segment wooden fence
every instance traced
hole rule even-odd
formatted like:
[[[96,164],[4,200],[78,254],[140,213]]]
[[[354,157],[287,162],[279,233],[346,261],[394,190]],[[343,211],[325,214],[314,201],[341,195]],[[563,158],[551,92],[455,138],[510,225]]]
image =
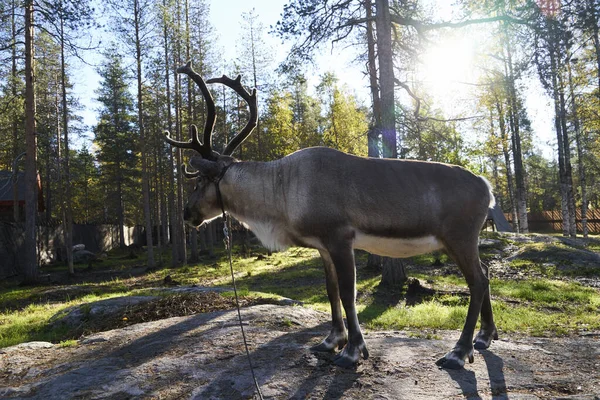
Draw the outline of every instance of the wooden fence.
[[[24,261],[24,223],[0,222],[0,279],[17,274]],[[119,245],[119,239],[118,226],[112,225],[93,225],[73,224],[73,244],[85,244],[87,250],[97,253],[109,250]],[[37,226],[37,251],[38,261],[40,265],[59,260],[64,258],[64,246],[63,241],[64,233],[60,225],[54,226]],[[144,244],[143,226],[125,227],[125,244]]]
[[[562,232],[562,212],[559,210],[554,210],[552,211],[544,211],[537,213],[528,213],[528,218],[529,230],[532,232]],[[587,224],[589,233],[594,234],[600,234],[600,210],[588,210],[587,215]],[[582,233],[581,214],[581,210],[577,209],[576,213],[577,231]],[[504,213],[507,219],[512,225],[512,214],[508,213]]]

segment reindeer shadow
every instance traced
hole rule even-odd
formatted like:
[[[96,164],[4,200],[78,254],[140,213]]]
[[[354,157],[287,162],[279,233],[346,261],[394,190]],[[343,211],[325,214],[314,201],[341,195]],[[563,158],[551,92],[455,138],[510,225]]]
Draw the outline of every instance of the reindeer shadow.
[[[504,364],[502,358],[487,350],[481,350],[478,352],[482,355],[487,368],[492,399],[500,400],[509,399],[507,391],[506,382],[503,370]],[[479,392],[476,375],[472,370],[466,369],[458,370],[445,370],[452,379],[458,384],[462,391],[464,398],[469,399],[481,399]]]
[[[281,396],[291,399],[304,399],[318,394],[319,398],[334,399],[340,399],[355,385],[361,374],[354,369],[343,369],[334,365],[332,361],[335,353],[313,353],[308,351],[308,346],[315,340],[328,332],[329,322],[284,334],[262,344],[251,351],[252,363],[256,373],[258,382],[265,398],[277,398]],[[194,394],[193,399],[217,398],[226,393],[228,398],[235,399],[249,398],[253,390],[247,364],[247,360],[243,354],[239,354],[203,387]],[[273,389],[270,384],[276,376],[281,375],[282,371],[289,370],[302,371],[310,368],[310,373],[304,376],[300,373],[294,377],[294,372],[287,377],[291,382],[295,380],[300,384],[288,393],[288,388],[279,389],[284,392],[277,392],[277,388]],[[273,357],[273,348],[279,348],[283,352],[281,357]]]
[[[504,372],[504,362],[502,358],[488,350],[479,350],[480,354],[482,355],[487,366],[491,392],[494,399],[509,399]]]

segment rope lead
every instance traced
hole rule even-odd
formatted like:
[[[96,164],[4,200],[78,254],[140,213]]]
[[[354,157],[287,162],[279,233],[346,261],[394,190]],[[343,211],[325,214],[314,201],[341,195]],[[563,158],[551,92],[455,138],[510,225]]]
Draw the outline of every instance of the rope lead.
[[[237,310],[239,323],[243,338],[245,349],[254,383],[260,400],[264,400],[258,382],[256,378],[249,351],[242,320],[240,309],[234,274],[232,263],[232,237],[230,220],[228,219],[224,210],[223,209],[224,229],[223,227],[224,239],[224,243],[227,251],[231,274],[232,283],[233,285]],[[217,193],[218,191],[218,185],[217,187]]]

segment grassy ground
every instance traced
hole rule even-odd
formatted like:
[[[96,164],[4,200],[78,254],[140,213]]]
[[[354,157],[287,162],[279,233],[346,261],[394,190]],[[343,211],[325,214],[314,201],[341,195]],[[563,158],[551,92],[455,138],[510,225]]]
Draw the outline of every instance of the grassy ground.
[[[509,236],[487,235],[493,243],[482,247],[482,260],[490,266],[492,303],[498,327],[504,332],[518,332],[529,335],[564,335],[600,330],[600,290],[577,281],[582,277],[600,282],[600,269],[594,258],[600,250],[600,238],[567,244],[549,239],[531,236],[532,240],[516,240]],[[20,287],[5,283],[0,288],[0,348],[26,341],[43,340],[72,345],[79,334],[99,329],[110,329],[107,325],[86,327],[75,331],[62,328],[48,329],[50,319],[70,307],[85,305],[103,299],[122,296],[156,294],[155,288],[177,285],[230,286],[229,268],[224,252],[218,252],[215,258],[204,257],[200,263],[179,268],[160,268],[148,272],[142,250],[137,255],[125,250],[112,252],[109,257],[89,270],[86,266],[78,266],[75,277],[69,277],[64,267],[43,268],[42,273],[53,282],[33,287]],[[456,266],[442,254],[443,267],[432,267],[435,257],[431,255],[416,257],[406,261],[411,283],[401,288],[385,288],[380,285],[380,272],[366,268],[366,253],[357,253],[357,299],[359,318],[368,330],[391,329],[410,329],[416,335],[435,335],[436,329],[461,329],[467,312],[468,289]],[[329,312],[321,261],[316,251],[296,248],[270,255],[255,247],[250,257],[242,257],[235,252],[234,265],[238,287],[245,302],[252,305],[259,298],[273,299],[281,296],[302,301],[306,306]],[[231,307],[234,303],[214,298],[184,297],[155,302],[129,311],[130,318],[115,319],[115,327],[150,319],[208,311],[211,304],[219,304],[220,309]],[[163,254],[163,265],[170,265],[169,255]],[[232,297],[226,292],[221,298]]]

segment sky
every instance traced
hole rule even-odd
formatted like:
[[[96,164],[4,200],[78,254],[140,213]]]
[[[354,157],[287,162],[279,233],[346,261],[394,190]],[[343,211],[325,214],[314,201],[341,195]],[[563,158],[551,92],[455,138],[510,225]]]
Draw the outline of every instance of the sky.
[[[423,57],[418,79],[424,82],[433,95],[436,103],[445,113],[447,118],[453,118],[464,112],[473,102],[473,89],[480,72],[477,66],[477,61],[482,44],[486,36],[481,26],[470,29],[455,30],[445,34],[431,42]],[[255,9],[261,23],[265,26],[267,31],[279,20],[287,0],[209,0],[211,16],[210,20],[217,34],[217,39],[215,44],[225,60],[234,60],[240,43],[242,19],[241,14]],[[306,71],[309,87],[317,85],[320,75],[329,71],[335,72],[340,82],[352,90],[364,105],[369,106],[368,78],[363,74],[364,65],[357,66],[352,63],[355,56],[354,50],[337,45],[333,47],[325,46],[325,50],[317,58],[318,69]],[[553,113],[548,99],[534,76],[525,82],[526,104],[538,146],[547,158],[553,158],[552,148],[546,144],[553,140],[552,117]],[[79,64],[79,71],[74,76],[74,93],[81,101],[85,109],[81,114],[84,119],[84,123],[91,127],[97,123],[96,109],[100,106],[93,100],[100,80],[94,66]],[[281,40],[268,34],[265,40],[272,49],[275,68],[285,57],[290,46],[282,44]],[[450,2],[446,0],[423,0],[431,3],[441,19],[452,19]],[[91,52],[86,55],[86,60],[92,64],[100,63],[101,58],[97,52]],[[228,71],[217,71],[218,76]],[[83,141],[88,143],[91,138],[91,133],[88,139]],[[103,42],[108,42],[109,38],[103,38]]]
[[[232,60],[236,58],[236,47],[240,41],[242,18],[241,14],[255,9],[260,21],[265,27],[268,32],[280,18],[287,0],[209,0],[211,21],[217,35],[216,45],[225,60]],[[95,90],[99,87],[100,77],[96,71],[97,65],[102,60],[98,51],[91,51],[84,55],[85,59],[90,66],[74,60],[76,71],[73,77],[74,87],[74,95],[79,98],[85,109],[80,113],[86,125],[90,127],[97,123],[97,116],[96,109],[100,106],[95,100]],[[321,67],[319,71],[313,71],[309,76],[309,85],[316,85],[319,75],[327,71],[333,70],[342,82],[348,82],[351,86],[364,101],[368,101],[368,93],[366,89],[367,81],[362,79],[362,74],[359,70],[348,67],[353,55],[342,49],[338,49],[332,53],[326,52],[318,57],[318,63]],[[271,35],[266,35],[265,40],[273,49],[274,68],[284,59],[290,46],[282,45],[281,40]],[[105,44],[110,41],[110,37],[105,34],[102,39]],[[91,133],[88,132],[88,139],[82,140],[87,145],[91,139]],[[102,31],[97,30],[93,35],[102,35]],[[228,71],[216,71],[219,76]]]

